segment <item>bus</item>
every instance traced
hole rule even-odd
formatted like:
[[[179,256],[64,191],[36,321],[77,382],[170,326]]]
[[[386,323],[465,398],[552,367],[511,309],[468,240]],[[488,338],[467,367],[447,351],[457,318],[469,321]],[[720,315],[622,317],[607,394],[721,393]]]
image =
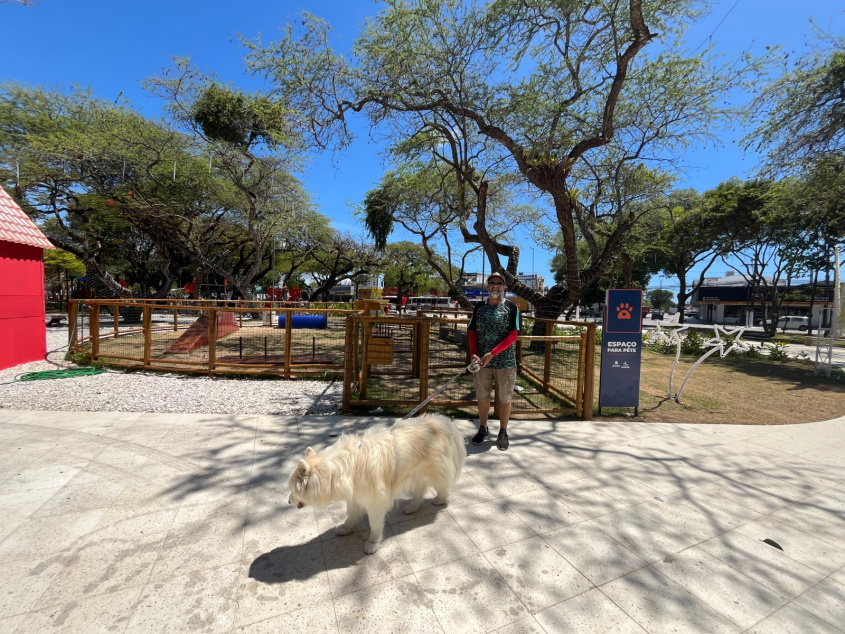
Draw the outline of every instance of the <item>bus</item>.
[[[408,298],[405,308],[406,311],[413,312],[442,309],[449,309],[454,307],[454,303],[448,296],[419,296]]]

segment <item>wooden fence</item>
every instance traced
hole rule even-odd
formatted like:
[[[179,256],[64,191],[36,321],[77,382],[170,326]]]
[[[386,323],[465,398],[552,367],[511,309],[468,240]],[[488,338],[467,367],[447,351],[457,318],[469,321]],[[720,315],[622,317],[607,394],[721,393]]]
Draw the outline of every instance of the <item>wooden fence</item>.
[[[355,308],[339,309],[316,308],[311,305],[293,308],[291,304],[260,302],[222,302],[171,300],[111,300],[87,299],[72,302],[69,311],[71,350],[90,353],[92,359],[112,366],[158,370],[197,372],[212,374],[268,374],[291,378],[304,375],[312,376],[327,373],[342,374],[344,365],[344,323],[347,316],[355,312]]]
[[[92,359],[116,367],[214,374],[274,375],[286,378],[327,375],[344,376],[343,413],[349,413],[354,407],[389,407],[398,412],[411,410],[470,363],[467,341],[468,313],[452,310],[435,317],[382,315],[365,303],[345,309],[268,305],[264,302],[187,302],[183,300],[111,300],[87,299],[70,302],[70,350],[89,353]],[[545,321],[545,335],[536,336],[525,330],[517,341],[518,382],[512,399],[514,416],[574,414],[588,420],[592,417],[595,338],[596,324]],[[477,404],[470,376],[459,378],[430,403],[434,406],[473,411]]]
[[[343,413],[349,413],[353,407],[389,407],[399,411],[415,407],[469,364],[466,329],[469,319],[465,314],[449,317],[349,316],[346,321]],[[543,320],[547,334],[539,336],[524,334],[516,342],[518,373],[517,386],[512,399],[512,414],[573,414],[591,420],[593,411],[595,340],[596,324]],[[431,402],[432,406],[471,410],[477,405],[471,377],[467,376],[453,383]],[[573,334],[555,334],[568,331]]]

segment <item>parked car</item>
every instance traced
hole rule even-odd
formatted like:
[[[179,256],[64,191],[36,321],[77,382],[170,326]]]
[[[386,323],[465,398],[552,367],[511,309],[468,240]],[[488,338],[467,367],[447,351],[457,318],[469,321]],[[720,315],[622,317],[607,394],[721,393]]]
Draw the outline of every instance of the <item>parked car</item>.
[[[660,309],[652,309],[651,314],[651,319],[656,320],[662,320],[664,317],[664,311]]]
[[[688,318],[697,318],[699,314],[697,310],[687,310],[684,312],[684,316]]]
[[[809,327],[809,321],[807,316],[781,316],[777,322],[776,329],[781,330],[790,330],[807,331]],[[766,319],[761,322],[764,327],[767,327],[771,323],[771,319]]]

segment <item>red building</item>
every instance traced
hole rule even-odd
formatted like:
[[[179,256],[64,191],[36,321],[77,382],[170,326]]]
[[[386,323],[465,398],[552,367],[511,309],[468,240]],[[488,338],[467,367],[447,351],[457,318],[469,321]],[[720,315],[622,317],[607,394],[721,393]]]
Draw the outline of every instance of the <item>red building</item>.
[[[1,186],[0,189],[0,369],[45,358],[46,348],[45,291],[43,256],[43,248],[55,248]]]

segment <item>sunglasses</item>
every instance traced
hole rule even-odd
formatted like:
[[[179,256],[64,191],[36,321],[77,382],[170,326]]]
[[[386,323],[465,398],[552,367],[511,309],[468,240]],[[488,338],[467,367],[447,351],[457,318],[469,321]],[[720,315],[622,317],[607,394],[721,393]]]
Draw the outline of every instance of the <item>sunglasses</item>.
[[[490,286],[504,286],[504,282],[488,282],[487,285]]]

